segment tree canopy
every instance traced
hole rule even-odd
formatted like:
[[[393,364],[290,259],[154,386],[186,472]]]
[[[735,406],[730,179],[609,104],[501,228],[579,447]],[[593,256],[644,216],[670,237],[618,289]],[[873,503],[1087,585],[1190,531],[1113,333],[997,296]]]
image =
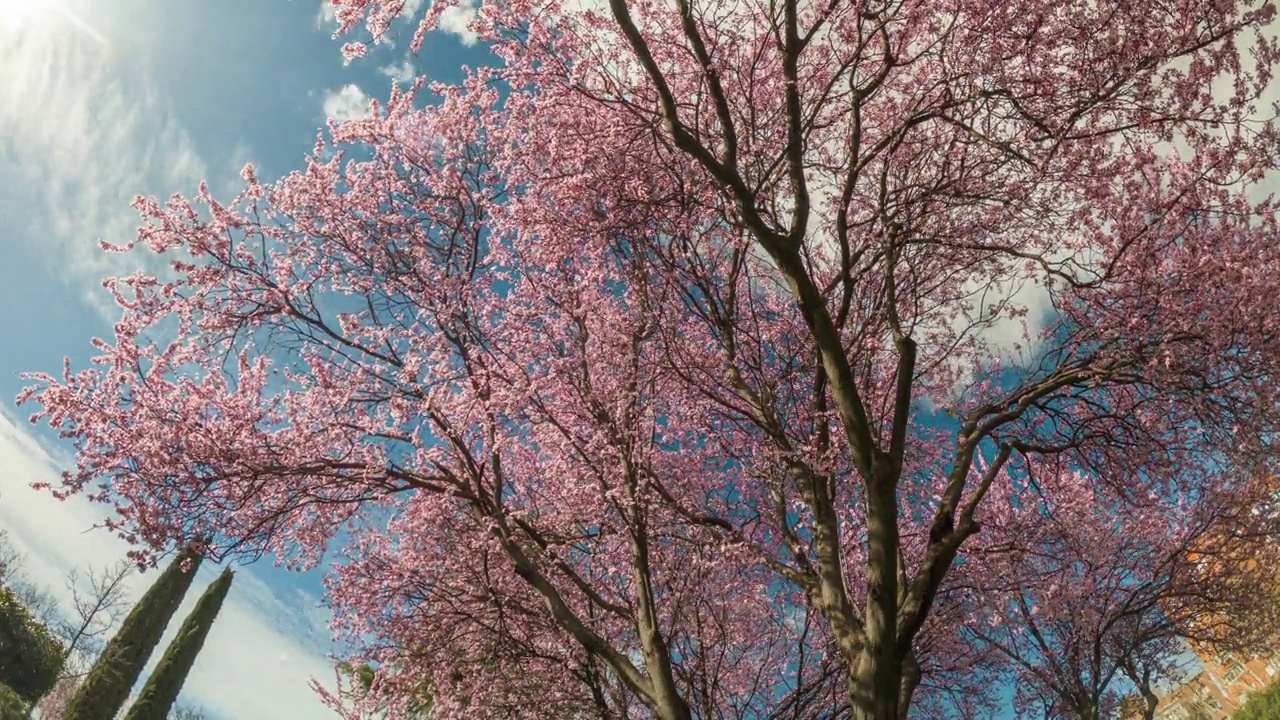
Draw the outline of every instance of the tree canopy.
[[[1231,715],[1231,720],[1275,720],[1280,719],[1280,683],[1273,682],[1264,689],[1250,695],[1243,704]]]
[[[33,704],[57,682],[62,665],[64,649],[44,625],[37,621],[9,588],[0,585],[0,685],[13,692],[28,705]]]
[[[0,720],[27,720],[30,703],[6,684],[0,683]]]
[[[144,225],[125,248],[173,254],[170,273],[108,280],[123,315],[88,367],[33,375],[20,400],[77,446],[76,464],[54,492],[93,492],[115,504],[117,531],[154,548],[207,536],[215,556],[272,554],[305,568],[333,549],[342,558],[327,589],[340,633],[376,673],[360,702],[399,717],[430,686],[433,717],[549,718],[982,717],[1010,654],[961,629],[978,621],[1003,633],[1019,597],[1069,607],[1053,563],[1010,562],[1029,529],[1074,516],[1086,500],[1114,520],[1080,524],[1082,546],[1174,550],[1224,497],[1235,503],[1223,538],[1272,536],[1275,514],[1257,511],[1274,493],[1280,290],[1276,202],[1253,187],[1276,172],[1280,145],[1269,88],[1279,53],[1271,3],[1189,0],[1143,3],[957,0],[487,2],[472,23],[496,60],[458,84],[398,88],[368,117],[335,124],[300,171],[263,183],[248,166],[239,196],[135,200]],[[380,37],[406,13],[404,0],[334,0],[342,30]],[[439,0],[424,10],[412,48],[458,2]],[[1141,563],[1126,563],[1125,583],[1149,582]]]

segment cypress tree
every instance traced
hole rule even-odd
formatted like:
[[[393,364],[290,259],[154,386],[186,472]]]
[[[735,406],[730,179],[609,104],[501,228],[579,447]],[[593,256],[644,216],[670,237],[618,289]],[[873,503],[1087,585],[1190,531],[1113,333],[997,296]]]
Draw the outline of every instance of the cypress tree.
[[[202,558],[193,544],[179,554],[160,575],[129,613],[67,705],[63,720],[112,720],[126,700],[155,647],[162,637],[168,623],[193,580]],[[191,562],[188,570],[183,569],[183,562]]]
[[[128,711],[124,720],[165,720],[172,706],[176,700],[225,598],[233,579],[233,571],[228,567],[204,592],[168,647],[164,655],[148,679],[138,697]]]

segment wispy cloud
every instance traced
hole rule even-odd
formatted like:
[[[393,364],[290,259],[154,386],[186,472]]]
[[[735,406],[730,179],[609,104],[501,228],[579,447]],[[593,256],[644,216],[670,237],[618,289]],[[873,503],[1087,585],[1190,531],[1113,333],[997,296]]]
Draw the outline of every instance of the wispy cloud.
[[[409,57],[406,57],[400,64],[390,64],[379,69],[379,72],[389,77],[394,81],[398,83],[406,83],[416,78],[417,74],[416,68]]]
[[[336,24],[336,9],[329,0],[320,0],[320,6],[316,18],[316,25],[317,29],[322,29],[328,26]]]
[[[110,315],[109,299],[98,285],[103,276],[133,272],[143,260],[139,255],[120,256],[102,253],[97,242],[121,243],[132,239],[139,219],[129,204],[134,193],[191,192],[209,170],[191,138],[149,80],[134,69],[126,73],[126,59],[115,52],[102,34],[69,22],[46,22],[0,31],[0,161],[0,181],[12,206],[0,208],[11,234],[6,242],[30,242],[34,251],[61,280],[79,289],[82,297]]]
[[[333,676],[323,648],[328,636],[316,598],[301,592],[277,594],[249,568],[242,568],[184,688],[183,698],[223,718],[242,720],[285,718],[292,720],[326,719],[333,716],[307,685],[312,678],[328,683]],[[55,481],[58,469],[70,463],[55,449],[46,446],[5,412],[0,411],[0,526],[9,530],[12,543],[27,556],[26,573],[31,581],[50,590],[64,604],[71,601],[62,581],[69,569],[111,563],[124,555],[128,546],[104,531],[89,529],[103,519],[103,509],[78,498],[63,502],[29,488],[30,481]],[[165,647],[207,583],[216,575],[216,568],[203,568],[160,646]],[[136,599],[156,577],[153,572],[133,577],[128,591]]]
[[[83,19],[78,12],[56,0],[51,0],[47,7],[61,17],[64,21],[68,22],[87,37],[105,48],[109,48],[111,44],[109,39],[91,24]]]

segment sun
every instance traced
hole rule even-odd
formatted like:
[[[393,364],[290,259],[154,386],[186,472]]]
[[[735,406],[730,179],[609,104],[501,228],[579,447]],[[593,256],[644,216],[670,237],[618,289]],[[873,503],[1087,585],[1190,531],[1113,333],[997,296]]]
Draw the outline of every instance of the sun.
[[[45,15],[51,0],[0,0],[0,27],[8,26],[12,28],[21,27],[35,21]]]
[[[0,0],[0,32],[6,32],[10,34],[24,34],[28,31],[38,30],[37,34],[42,35],[60,23],[64,23],[104,48],[109,49],[111,45],[107,37],[76,12],[68,0]]]

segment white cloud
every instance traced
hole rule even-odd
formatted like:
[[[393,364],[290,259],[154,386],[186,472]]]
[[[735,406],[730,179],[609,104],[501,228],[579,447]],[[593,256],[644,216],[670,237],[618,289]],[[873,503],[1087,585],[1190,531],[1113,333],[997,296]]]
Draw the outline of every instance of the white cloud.
[[[301,592],[276,593],[248,568],[239,568],[229,596],[183,689],[183,699],[228,719],[286,718],[298,720],[329,718],[333,715],[307,685],[312,678],[331,685],[333,675],[323,647],[328,636],[316,598]],[[63,581],[68,570],[115,562],[129,547],[105,531],[89,529],[103,518],[103,508],[77,498],[63,502],[28,487],[31,481],[55,481],[58,469],[69,465],[69,459],[47,447],[0,409],[0,526],[8,529],[11,543],[26,555],[25,572],[31,581],[50,590],[62,604],[70,601]],[[203,567],[152,659],[153,665],[218,568]],[[128,590],[134,599],[157,577],[154,572],[134,576]]]
[[[17,238],[33,238],[31,248],[63,282],[80,289],[82,297],[111,317],[115,308],[99,284],[102,277],[135,271],[141,262],[150,262],[153,273],[163,266],[157,257],[103,254],[97,243],[102,240],[115,244],[134,240],[138,219],[129,202],[135,193],[193,191],[208,169],[195,144],[144,74],[124,66],[130,59],[113,50],[105,38],[68,23],[46,23],[0,30],[0,167],[0,185],[6,189],[0,200],[0,215]]]
[[[439,20],[439,29],[457,36],[464,45],[473,46],[478,40],[478,35],[470,26],[477,14],[477,7],[474,0],[462,0],[462,1],[443,10]]]
[[[378,69],[381,73],[391,78],[398,83],[404,83],[412,81],[417,76],[417,72],[410,58],[406,57],[401,63],[388,65]]]
[[[346,121],[369,116],[370,98],[356,84],[347,84],[340,89],[327,92],[322,103],[323,112],[326,117],[339,121]]]

